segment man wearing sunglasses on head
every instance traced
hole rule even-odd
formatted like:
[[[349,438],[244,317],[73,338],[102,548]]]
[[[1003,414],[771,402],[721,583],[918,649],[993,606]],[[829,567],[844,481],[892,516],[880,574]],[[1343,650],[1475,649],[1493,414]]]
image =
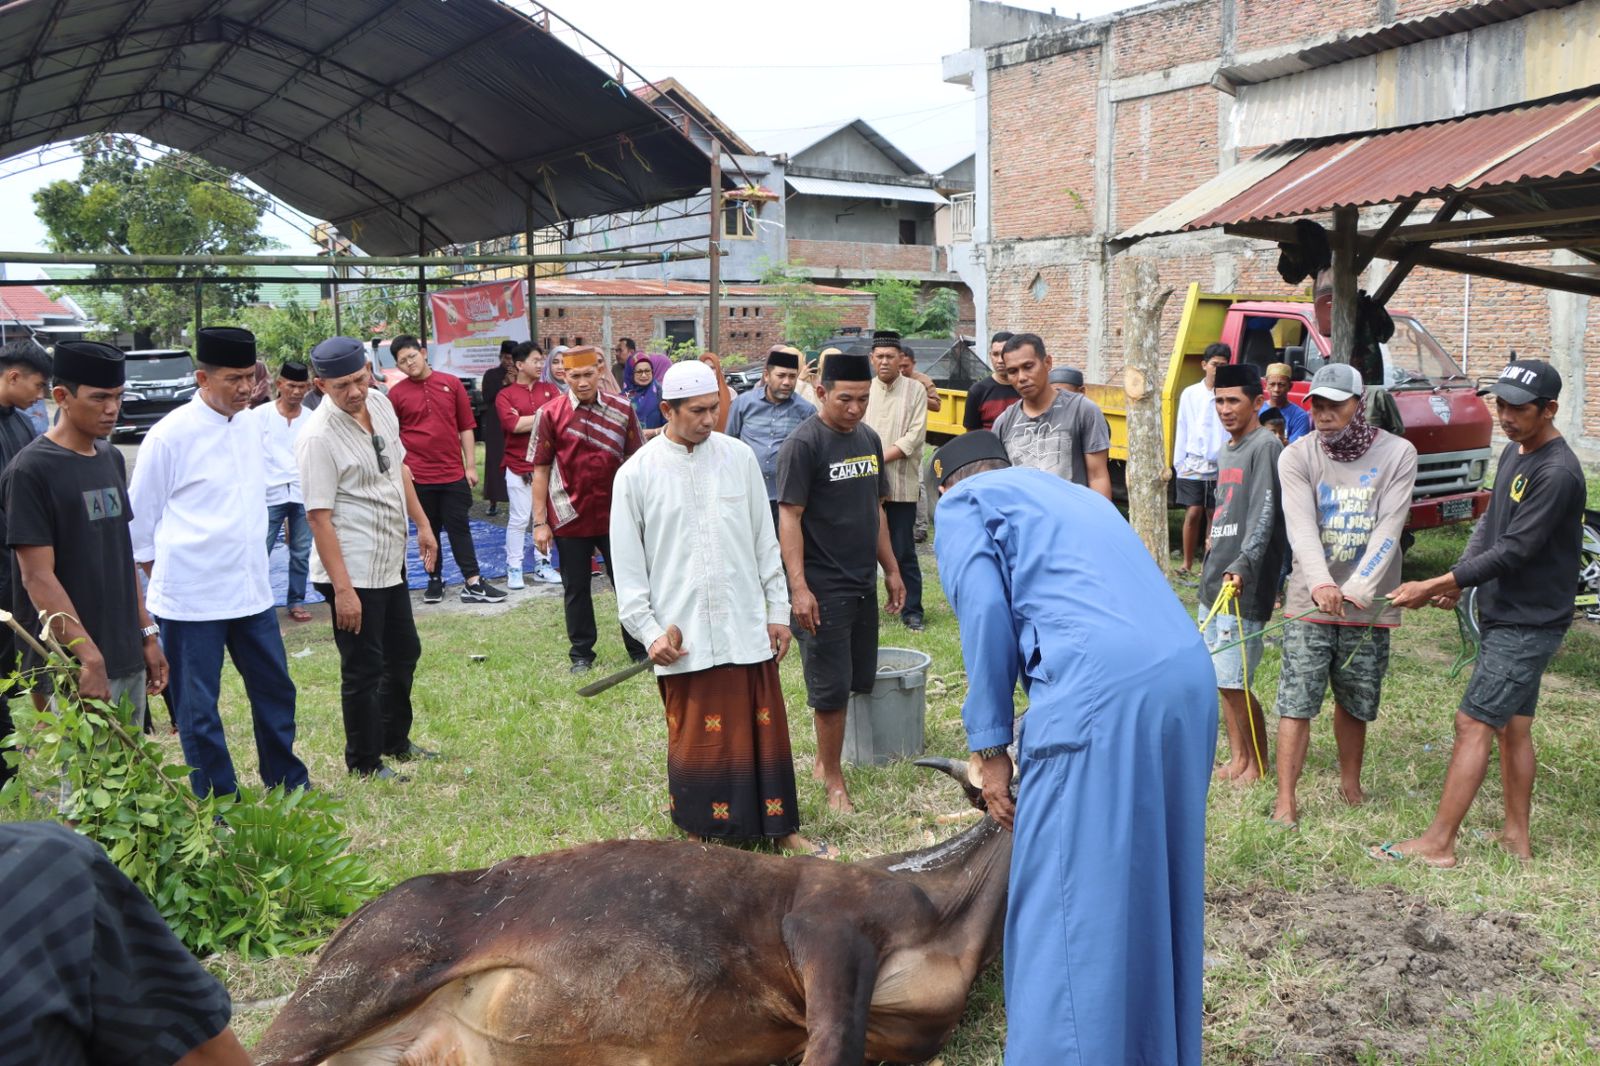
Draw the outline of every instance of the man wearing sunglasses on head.
[[[371,388],[365,350],[355,338],[335,337],[319,344],[310,355],[316,384],[330,401],[319,406],[295,443],[305,505],[315,544],[311,573],[314,586],[333,606],[334,637],[341,658],[341,698],[346,739],[345,758],[349,773],[382,780],[406,780],[382,762],[436,757],[410,740],[412,678],[421,651],[405,571],[407,519],[416,524],[419,552],[425,569],[432,571],[439,548],[405,465],[397,417],[389,399]]]

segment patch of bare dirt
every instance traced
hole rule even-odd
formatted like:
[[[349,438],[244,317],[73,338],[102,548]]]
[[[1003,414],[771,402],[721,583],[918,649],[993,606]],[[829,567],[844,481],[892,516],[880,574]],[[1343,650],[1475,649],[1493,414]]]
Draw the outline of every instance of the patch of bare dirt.
[[[1585,964],[1557,974],[1540,962],[1561,952],[1528,926],[1527,915],[1491,910],[1469,913],[1448,910],[1390,888],[1366,889],[1337,885],[1297,896],[1271,889],[1218,892],[1208,899],[1208,948],[1212,966],[1259,968],[1278,1003],[1270,1016],[1241,1018],[1247,1041],[1275,1046],[1261,1064],[1357,1064],[1362,1051],[1378,1050],[1387,1061],[1412,1062],[1424,1056],[1430,1041],[1454,1024],[1468,1022],[1477,999],[1513,998],[1528,1002],[1562,1002],[1582,1012]],[[1600,1054],[1600,1039],[1591,1039],[1592,1048]]]

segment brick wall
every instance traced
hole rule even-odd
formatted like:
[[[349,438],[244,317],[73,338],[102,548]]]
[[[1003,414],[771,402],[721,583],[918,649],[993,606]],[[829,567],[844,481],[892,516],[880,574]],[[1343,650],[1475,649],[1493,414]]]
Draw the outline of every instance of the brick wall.
[[[1190,2],[1152,11],[1134,13],[1115,22],[1110,36],[1111,74],[1116,78],[1162,70],[1187,63],[1206,60],[1218,54],[1221,46],[1220,6],[1213,0],[1190,0]]]
[[[1086,235],[1093,231],[1094,157],[1100,49],[1092,47],[989,72],[991,234],[995,241],[1023,237]]]
[[[928,245],[907,245],[797,239],[791,238],[787,243],[789,261],[819,270],[838,268],[849,271],[873,270],[938,271],[947,269],[944,248]]]
[[[1355,30],[1374,28],[1380,24],[1380,4],[1375,0],[1323,0],[1319,4],[1297,0],[1236,0],[1237,53]]]
[[[1115,104],[1113,186],[1116,229],[1132,226],[1214,176],[1218,170],[1216,91],[1206,85]]]
[[[1020,264],[991,268],[989,278],[988,331],[1032,332],[1041,336],[1053,361],[1066,365],[1085,366],[1089,340],[1088,323],[1090,311],[1090,275],[1097,265],[1087,262],[1046,267]]]

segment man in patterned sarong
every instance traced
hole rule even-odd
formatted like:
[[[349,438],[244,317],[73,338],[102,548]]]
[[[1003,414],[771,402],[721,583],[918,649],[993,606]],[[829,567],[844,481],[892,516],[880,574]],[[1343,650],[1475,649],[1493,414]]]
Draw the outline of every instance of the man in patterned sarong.
[[[759,461],[743,442],[714,431],[720,403],[715,373],[701,362],[675,364],[661,380],[665,428],[622,465],[614,480],[609,535],[621,623],[646,649],[655,666],[668,724],[668,780],[673,823],[701,839],[769,839],[785,850],[833,858],[835,850],[800,836],[795,778],[778,665],[790,646],[790,603]]]

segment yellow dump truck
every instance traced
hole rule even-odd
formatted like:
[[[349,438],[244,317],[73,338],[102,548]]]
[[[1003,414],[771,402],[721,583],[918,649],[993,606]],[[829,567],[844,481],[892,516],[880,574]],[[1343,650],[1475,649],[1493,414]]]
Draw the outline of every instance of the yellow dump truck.
[[[1474,520],[1486,509],[1489,495],[1482,487],[1489,461],[1492,419],[1458,364],[1413,315],[1391,311],[1396,333],[1383,347],[1385,374],[1382,384],[1395,399],[1409,439],[1420,453],[1410,530]],[[1229,344],[1236,362],[1249,362],[1263,369],[1271,363],[1286,363],[1295,370],[1291,401],[1308,408],[1309,379],[1331,354],[1333,344],[1320,325],[1311,298],[1202,293],[1197,284],[1188,288],[1161,387],[1164,454],[1171,460],[1179,397],[1183,389],[1202,378],[1200,358],[1207,345],[1219,341]],[[1083,391],[1107,416],[1111,442],[1109,457],[1113,483],[1121,495],[1128,449],[1123,386],[1089,383]],[[929,415],[929,439],[941,442],[961,433],[966,392],[941,389],[942,411]]]

